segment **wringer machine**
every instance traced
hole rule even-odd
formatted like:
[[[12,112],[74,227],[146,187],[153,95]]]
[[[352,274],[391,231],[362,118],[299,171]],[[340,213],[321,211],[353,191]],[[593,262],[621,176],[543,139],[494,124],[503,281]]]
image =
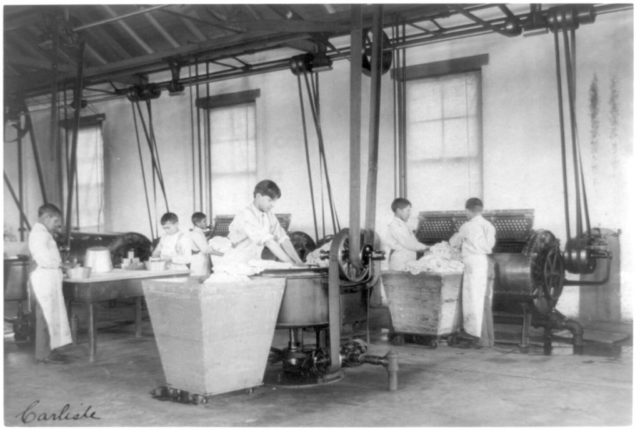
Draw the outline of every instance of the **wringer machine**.
[[[571,331],[574,354],[581,354],[583,350],[583,329],[579,322],[567,318],[555,308],[565,285],[593,285],[607,283],[611,262],[611,256],[605,240],[596,229],[587,235],[568,241],[563,252],[560,247],[560,241],[548,230],[533,230],[534,213],[532,209],[487,211],[482,215],[496,227],[496,243],[492,255],[495,265],[495,280],[493,300],[494,320],[502,322],[522,322],[520,347],[524,353],[530,348],[529,332],[531,326],[544,328],[544,354],[551,354],[552,331],[557,330],[567,330]],[[434,244],[441,241],[448,241],[466,220],[465,212],[459,211],[444,212],[420,212],[417,239],[427,244]],[[565,273],[589,274],[595,271],[598,261],[606,261],[606,278],[599,281],[573,281],[565,279]]]
[[[364,363],[379,364],[387,369],[389,376],[389,390],[395,390],[397,386],[397,355],[392,352],[383,357],[366,354],[368,345],[361,339],[350,339],[343,326],[354,328],[368,321],[369,296],[380,275],[380,261],[383,257],[378,236],[374,232],[362,230],[360,256],[362,266],[353,266],[349,258],[349,229],[343,229],[332,239],[331,248],[321,259],[329,259],[329,267],[311,267],[287,270],[264,270],[262,277],[286,277],[285,291],[276,323],[277,328],[289,330],[289,341],[284,349],[272,348],[271,363],[282,362],[282,371],[277,380],[284,385],[310,385],[334,382],[344,377],[342,366],[356,366]],[[315,334],[314,340],[307,344],[304,339],[304,330],[312,330]]]

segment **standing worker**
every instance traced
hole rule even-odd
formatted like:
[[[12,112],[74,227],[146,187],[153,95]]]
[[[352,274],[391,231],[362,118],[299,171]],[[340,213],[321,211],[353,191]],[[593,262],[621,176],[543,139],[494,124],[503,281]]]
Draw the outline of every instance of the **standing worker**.
[[[281,261],[296,264],[302,263],[289,237],[280,224],[272,210],[276,202],[281,196],[281,192],[277,184],[270,180],[263,180],[255,185],[253,202],[236,214],[229,227],[229,233],[228,237],[234,247],[225,254],[225,259],[247,263],[248,261],[261,259],[262,250],[266,247]]]
[[[487,347],[493,346],[493,321],[490,299],[492,295],[492,287],[488,287],[489,265],[488,255],[492,252],[496,239],[496,231],[494,226],[482,216],[483,202],[478,198],[469,198],[465,205],[468,220],[450,240],[450,245],[461,250],[464,266],[462,299],[463,336],[471,337],[473,345]]]
[[[391,204],[391,208],[394,213],[394,217],[392,221],[388,226],[388,236],[387,240],[390,251],[389,256],[389,270],[404,271],[407,263],[417,260],[417,253],[427,251],[429,247],[417,240],[416,236],[407,223],[411,214],[412,205],[410,201],[404,198],[395,198]]]
[[[62,226],[62,212],[53,204],[44,204],[38,210],[38,222],[33,225],[28,241],[29,250],[36,267],[31,273],[29,279],[31,290],[35,297],[35,312],[36,322],[35,345],[35,358],[37,362],[48,363],[66,363],[66,358],[55,350],[72,342],[71,334],[62,290],[63,278],[61,257],[56,243],[52,234],[59,232]]]

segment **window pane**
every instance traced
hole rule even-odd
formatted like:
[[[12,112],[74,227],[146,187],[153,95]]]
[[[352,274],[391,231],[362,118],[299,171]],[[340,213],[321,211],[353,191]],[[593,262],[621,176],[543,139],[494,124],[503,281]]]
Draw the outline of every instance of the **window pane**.
[[[252,195],[256,180],[257,149],[256,138],[256,113],[255,102],[219,108],[210,110],[211,128],[211,161],[213,206],[216,213],[234,213],[240,209]]]
[[[408,125],[407,152],[407,159],[413,161],[426,159],[441,158],[443,155],[443,143],[442,122],[423,122]]]
[[[100,124],[81,127],[78,131],[78,138],[76,152],[76,187],[74,191],[72,218],[72,225],[83,231],[100,231],[104,223],[104,161],[102,128]],[[67,188],[64,188],[65,202],[67,199]],[[73,131],[67,130],[65,132],[71,135]]]
[[[481,145],[479,105],[480,81],[478,71],[412,81],[406,86],[410,95],[407,100],[407,191],[417,210],[442,210],[461,209],[468,196],[482,196],[482,190],[480,158]]]
[[[407,83],[408,105],[412,107],[407,113],[407,122],[411,123],[419,121],[438,119],[442,117],[442,98],[441,89],[437,79],[427,79],[429,80],[412,81]]]
[[[477,143],[476,136],[472,131],[473,127],[469,127],[471,123],[476,122],[475,118],[465,118],[459,119],[448,119],[443,121],[444,137],[444,157],[452,158],[457,157],[474,157],[477,153]]]

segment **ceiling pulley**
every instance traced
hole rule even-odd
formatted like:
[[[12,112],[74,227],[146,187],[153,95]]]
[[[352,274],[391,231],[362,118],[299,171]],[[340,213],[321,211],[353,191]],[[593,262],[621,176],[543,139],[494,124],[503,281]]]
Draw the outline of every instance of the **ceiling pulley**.
[[[373,31],[370,29],[364,32],[363,31],[362,58],[362,72],[367,76],[371,76],[372,64]],[[393,56],[391,43],[389,38],[383,30],[382,32],[382,44],[381,67],[381,74],[385,74],[390,70],[392,63],[392,58]]]

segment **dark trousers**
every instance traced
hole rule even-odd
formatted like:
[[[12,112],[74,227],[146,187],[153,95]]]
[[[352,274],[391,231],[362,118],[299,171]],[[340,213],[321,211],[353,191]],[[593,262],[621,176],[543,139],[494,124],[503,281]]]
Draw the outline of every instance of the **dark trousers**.
[[[51,352],[50,345],[49,332],[45,318],[41,308],[37,300],[35,302],[35,356],[36,360],[42,360],[48,357]]]

